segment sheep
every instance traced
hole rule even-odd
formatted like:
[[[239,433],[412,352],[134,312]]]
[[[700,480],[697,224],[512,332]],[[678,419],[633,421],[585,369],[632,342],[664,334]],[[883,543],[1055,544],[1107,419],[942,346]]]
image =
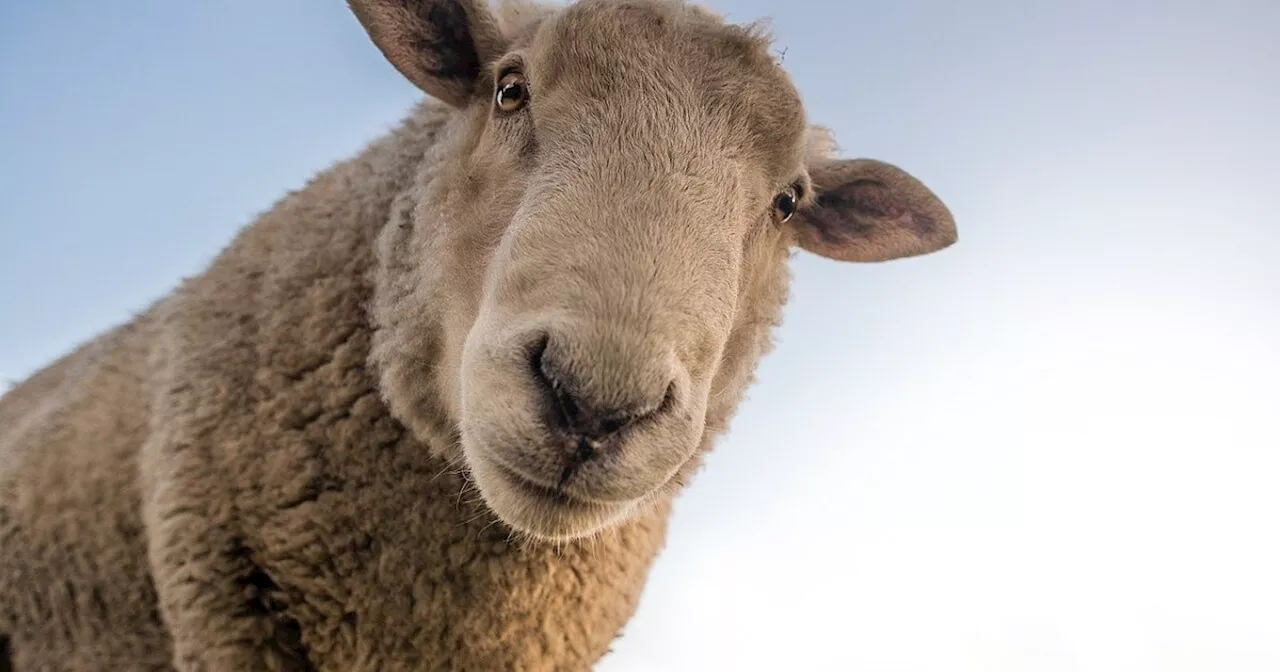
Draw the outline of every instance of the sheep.
[[[209,265],[129,320],[74,349],[0,397],[0,649],[17,670],[579,670],[597,663],[631,617],[664,539],[670,509],[736,411],[780,319],[796,249],[844,262],[877,262],[937,252],[958,239],[951,211],[918,179],[878,159],[838,159],[830,133],[808,122],[799,96],[758,25],[739,26],[681,0],[584,0],[563,6],[512,1],[495,10],[481,0],[349,0],[350,9],[388,62],[426,95],[398,125],[355,155],[320,172],[245,226]]]

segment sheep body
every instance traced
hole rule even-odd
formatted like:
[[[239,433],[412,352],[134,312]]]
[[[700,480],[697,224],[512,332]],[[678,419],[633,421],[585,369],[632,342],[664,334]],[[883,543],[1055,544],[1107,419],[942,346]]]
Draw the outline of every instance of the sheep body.
[[[598,659],[635,608],[647,570],[662,543],[666,506],[586,544],[532,544],[510,536],[469,489],[457,465],[415,438],[390,416],[367,364],[373,328],[365,307],[372,301],[375,240],[448,116],[429,102],[388,137],[289,195],[245,230],[202,272],[128,323],[96,338],[0,397],[0,623],[18,670],[170,669],[170,658],[193,663],[199,658],[220,669],[392,670],[397,669],[578,669]],[[169,560],[177,548],[198,558],[197,565]],[[157,600],[156,585],[172,598],[167,605]]]
[[[901,169],[872,159],[834,159],[829,134],[807,123],[798,94],[755,28],[736,27],[679,0],[582,0],[560,10],[516,0],[495,17],[481,0],[349,0],[356,15],[390,63],[432,97],[358,155],[323,171],[247,225],[208,267],[128,322],[79,347],[0,397],[0,636],[18,670],[580,670],[598,661],[635,610],[648,573],[663,543],[672,502],[726,428],[767,350],[788,292],[790,251],[797,247],[837,260],[871,262],[935,252],[957,240],[951,213],[927,187]]]

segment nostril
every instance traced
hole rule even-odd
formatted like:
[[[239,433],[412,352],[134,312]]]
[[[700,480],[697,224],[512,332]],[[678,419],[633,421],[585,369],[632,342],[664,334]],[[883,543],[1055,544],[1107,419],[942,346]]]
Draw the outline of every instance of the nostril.
[[[608,435],[615,434],[631,422],[631,418],[615,416],[602,419],[599,424],[599,428],[602,433]]]
[[[557,359],[549,337],[542,336],[530,346],[529,365],[532,373],[542,389],[546,408],[545,418],[548,425],[578,439],[601,442],[645,418],[669,410],[674,403],[675,387],[673,383],[666,388],[664,396],[658,404],[607,404],[593,403],[583,396],[579,381],[575,380],[564,363]]]
[[[536,379],[541,383],[544,393],[548,398],[555,412],[556,425],[568,429],[580,424],[582,414],[577,403],[563,381],[563,375],[559,373],[547,356],[549,341],[548,336],[542,336],[533,346],[530,353],[530,365]]]
[[[651,413],[655,415],[665,413],[671,410],[675,407],[677,400],[677,389],[676,382],[672,381],[667,387],[663,398],[660,405]]]
[[[549,337],[543,336],[531,344],[528,349],[527,356],[527,363],[535,381],[545,388],[546,393],[551,393],[551,383],[543,370],[542,361],[548,347],[549,341]]]

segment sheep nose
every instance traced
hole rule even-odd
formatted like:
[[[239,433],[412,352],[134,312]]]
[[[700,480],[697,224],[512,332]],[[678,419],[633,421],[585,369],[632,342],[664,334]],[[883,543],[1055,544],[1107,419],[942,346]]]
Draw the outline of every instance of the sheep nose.
[[[545,421],[549,428],[560,432],[573,439],[600,444],[640,421],[666,411],[674,403],[675,385],[673,378],[658,373],[660,365],[638,367],[614,360],[602,367],[601,356],[585,356],[575,361],[550,345],[550,340],[545,337],[534,346],[530,363],[544,396]],[[591,367],[609,368],[615,375],[591,375]]]

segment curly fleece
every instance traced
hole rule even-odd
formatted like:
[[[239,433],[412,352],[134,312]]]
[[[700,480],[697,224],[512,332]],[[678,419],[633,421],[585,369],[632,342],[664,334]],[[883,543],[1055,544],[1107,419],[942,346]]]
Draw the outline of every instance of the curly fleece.
[[[583,544],[549,545],[513,539],[479,500],[456,463],[415,438],[389,414],[368,361],[373,330],[366,307],[373,295],[375,240],[446,118],[438,107],[428,103],[384,139],[290,194],[241,233],[208,269],[124,325],[102,335],[30,377],[0,400],[0,630],[16,670],[201,670],[586,669],[602,655],[636,607],[646,574],[663,541],[669,505],[661,502],[639,520]]]

